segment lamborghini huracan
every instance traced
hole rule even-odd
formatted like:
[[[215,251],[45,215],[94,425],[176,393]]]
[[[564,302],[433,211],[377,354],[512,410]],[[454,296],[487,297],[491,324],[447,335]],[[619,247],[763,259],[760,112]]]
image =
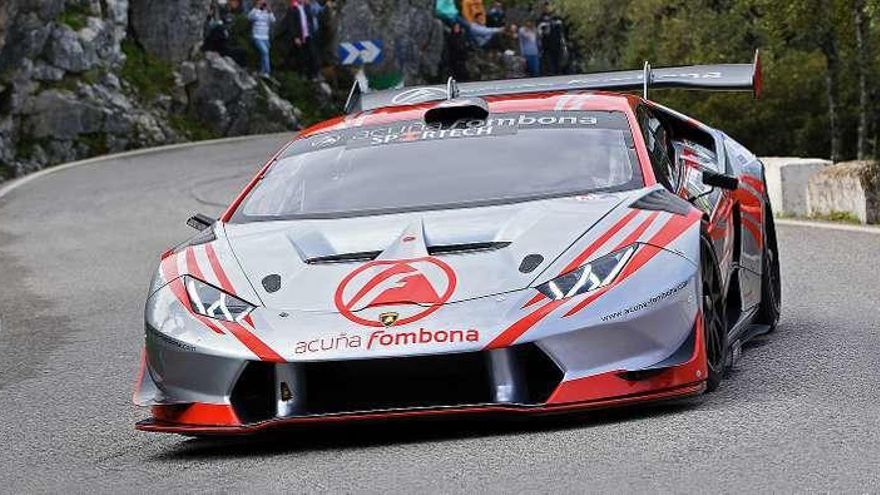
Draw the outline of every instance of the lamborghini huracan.
[[[717,388],[747,339],[774,331],[780,312],[780,271],[775,231],[761,161],[728,135],[650,100],[648,90],[672,88],[761,91],[760,63],[661,68],[534,79],[462,83],[369,92],[353,87],[344,115],[299,133],[266,164],[218,219],[195,214],[189,222],[199,233],[163,254],[146,300],[144,353],[133,401],[151,408],[152,417],[136,424],[139,430],[197,435],[234,435],[305,423],[469,414],[539,414],[615,406],[696,395]]]

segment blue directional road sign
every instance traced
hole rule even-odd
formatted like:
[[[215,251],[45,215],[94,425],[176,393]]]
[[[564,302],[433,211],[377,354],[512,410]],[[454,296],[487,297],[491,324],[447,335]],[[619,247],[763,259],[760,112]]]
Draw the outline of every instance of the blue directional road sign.
[[[383,42],[380,40],[365,40],[367,41],[349,42],[341,42],[338,49],[338,55],[342,65],[359,65],[377,63],[381,61],[383,57]]]

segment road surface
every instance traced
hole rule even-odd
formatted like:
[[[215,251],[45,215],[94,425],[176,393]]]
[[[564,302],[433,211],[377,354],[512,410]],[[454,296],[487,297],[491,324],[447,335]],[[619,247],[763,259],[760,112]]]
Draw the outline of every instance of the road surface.
[[[789,226],[779,227],[784,286],[784,313],[777,333],[752,345],[717,393],[684,403],[529,422],[466,421],[364,426],[303,431],[253,440],[217,441],[136,432],[132,425],[149,414],[129,403],[142,340],[143,300],[159,252],[191,234],[183,223],[191,213],[217,214],[283,139],[274,136],[117,159],[65,170],[31,181],[0,200],[0,492],[230,491],[503,492],[586,492],[707,491],[729,492],[880,491],[880,235]]]

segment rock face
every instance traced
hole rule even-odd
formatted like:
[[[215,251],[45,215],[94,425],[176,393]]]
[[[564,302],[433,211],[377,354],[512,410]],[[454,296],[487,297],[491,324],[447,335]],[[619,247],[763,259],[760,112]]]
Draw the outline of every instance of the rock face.
[[[880,169],[876,162],[857,161],[837,164],[824,169],[809,179],[807,201],[810,216],[828,217],[845,213],[857,218],[861,223],[880,224]]]
[[[280,98],[263,83],[256,80],[231,59],[212,52],[207,52],[204,58],[195,64],[195,81],[188,85],[191,109],[199,119],[209,124],[215,132],[224,135],[231,135],[251,133],[278,132],[294,128],[298,125],[294,109],[290,103]]]
[[[212,135],[231,135],[288,130],[298,128],[295,108],[232,61],[215,54],[194,51],[202,36],[202,25],[211,0],[159,1],[134,0],[129,11],[129,0],[45,0],[26,2],[22,0],[0,0],[0,181],[48,166],[99,154],[180,141],[207,123]],[[131,82],[118,78],[127,59],[121,47],[130,23],[145,51],[168,63],[168,80],[162,94],[145,93]],[[179,123],[188,119],[192,122],[188,128]]]
[[[384,44],[384,60],[379,64],[368,67],[367,72],[375,74],[400,73],[407,85],[421,84],[437,78],[444,45],[442,23],[434,15],[435,0],[347,0],[341,5],[340,12],[338,40],[344,42],[380,39]]]
[[[128,19],[128,0],[104,0],[100,2],[65,2],[61,0],[45,0],[37,3],[14,0],[4,5],[5,12],[0,17],[2,39],[0,53],[0,177],[21,174],[52,164],[91,155],[178,139],[177,134],[155,114],[138,105],[113,74],[125,60],[120,45],[125,35]]]
[[[130,20],[136,39],[147,52],[164,60],[179,62],[188,58],[193,50],[203,37],[203,25],[212,0],[130,0]]]

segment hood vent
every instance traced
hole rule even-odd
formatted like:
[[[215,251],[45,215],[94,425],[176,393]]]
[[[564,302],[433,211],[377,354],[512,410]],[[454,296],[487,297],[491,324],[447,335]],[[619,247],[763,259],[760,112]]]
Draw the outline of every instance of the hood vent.
[[[478,242],[476,243],[453,244],[445,245],[429,246],[427,249],[429,254],[433,256],[438,256],[460,254],[467,254],[480,252],[493,251],[505,248],[511,244],[510,242]],[[309,258],[304,261],[309,264],[317,264],[350,263],[372,261],[381,255],[382,251],[367,251],[363,252],[345,253]]]

